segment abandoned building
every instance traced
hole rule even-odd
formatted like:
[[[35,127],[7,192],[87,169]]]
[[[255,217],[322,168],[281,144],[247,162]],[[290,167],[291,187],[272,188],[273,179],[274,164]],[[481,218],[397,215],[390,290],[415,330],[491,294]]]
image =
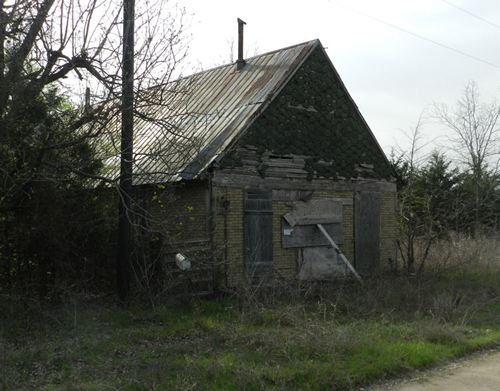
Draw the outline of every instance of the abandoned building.
[[[198,73],[167,85],[170,103],[159,110],[151,107],[151,112],[161,120],[167,119],[173,130],[165,134],[164,127],[137,119],[134,140],[135,155],[133,180],[137,194],[142,194],[141,207],[155,217],[153,223],[160,234],[162,260],[175,269],[175,255],[181,253],[190,260],[192,270],[199,269],[218,287],[229,287],[270,277],[287,280],[327,280],[349,275],[345,258],[361,276],[377,272],[396,256],[396,187],[391,166],[374,136],[345,87],[319,40],[313,40]],[[108,171],[118,169],[116,149],[105,162]]]

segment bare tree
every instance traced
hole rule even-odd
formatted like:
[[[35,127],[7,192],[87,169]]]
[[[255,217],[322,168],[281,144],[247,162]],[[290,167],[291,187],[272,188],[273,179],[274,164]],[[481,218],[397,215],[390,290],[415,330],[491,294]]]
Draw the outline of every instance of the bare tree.
[[[83,91],[87,88],[91,90],[90,105],[74,111],[72,115],[61,116],[65,129],[73,130],[77,136],[62,140],[46,137],[37,152],[36,160],[46,165],[62,165],[68,162],[49,162],[44,156],[48,150],[63,150],[97,139],[93,146],[96,150],[109,147],[102,142],[103,132],[119,130],[121,108],[123,19],[122,0],[0,0],[0,144],[2,148],[0,158],[9,157],[8,146],[21,150],[24,146],[11,143],[19,122],[22,118],[24,103],[46,94],[50,87],[56,86],[73,99],[79,98],[82,103]],[[155,122],[156,138],[170,140],[176,129],[175,120],[170,118],[160,118],[156,113],[161,110],[167,110],[173,103],[173,97],[173,88],[158,88],[167,86],[173,75],[179,75],[179,67],[187,52],[187,43],[184,31],[185,11],[171,2],[162,0],[146,0],[140,2],[135,10],[135,50],[134,95],[133,116],[144,122]],[[0,161],[0,210],[13,207],[6,200],[16,200],[16,194],[33,181],[55,181],[63,179],[53,175],[49,178],[46,169],[30,169],[28,174],[21,172],[27,164],[21,162],[12,164],[12,170],[4,170],[4,163]],[[104,181],[118,188],[118,178],[114,175],[90,173],[75,166],[67,167],[73,174]],[[110,155],[116,155],[120,150],[118,132],[111,141]],[[145,210],[136,207],[134,212],[147,214]],[[61,170],[51,170],[56,175]],[[38,132],[34,124],[33,133]],[[188,89],[185,82],[183,88]]]
[[[72,90],[79,85],[91,87],[93,101],[92,110],[83,112],[68,125],[75,129],[102,117],[103,121],[109,121],[119,108],[119,97],[121,93],[122,39],[122,2],[117,0],[106,1],[94,0],[0,0],[0,118],[15,115],[18,103],[42,93],[45,87],[57,83]],[[135,22],[136,37],[135,62],[135,87],[137,99],[136,106],[139,114],[151,101],[162,102],[162,91],[150,88],[167,83],[186,54],[187,46],[184,37],[184,10],[166,1],[151,0],[142,2],[136,9]],[[97,127],[88,127],[88,132],[95,132]]]
[[[424,222],[419,214],[415,213],[416,204],[424,205],[427,201],[421,198],[414,184],[417,178],[419,169],[425,156],[423,151],[427,145],[423,140],[422,130],[423,124],[423,112],[419,117],[415,126],[408,132],[405,135],[409,142],[409,147],[405,148],[400,146],[395,150],[393,150],[391,159],[399,177],[399,213],[402,238],[397,240],[397,245],[403,260],[403,266],[410,273],[414,273],[417,260],[416,247],[423,230]],[[427,254],[433,240],[427,240],[425,254]],[[421,269],[425,261],[425,257],[421,262]]]
[[[465,87],[463,96],[459,100],[454,108],[450,109],[444,104],[435,104],[435,115],[453,134],[451,141],[460,160],[471,172],[474,184],[474,235],[478,235],[481,223],[480,212],[483,199],[481,188],[481,182],[485,176],[497,170],[499,162],[493,163],[500,154],[500,125],[499,121],[500,113],[500,104],[495,101],[484,103],[480,101],[478,88],[475,82],[471,81]],[[495,163],[492,168],[490,164]]]

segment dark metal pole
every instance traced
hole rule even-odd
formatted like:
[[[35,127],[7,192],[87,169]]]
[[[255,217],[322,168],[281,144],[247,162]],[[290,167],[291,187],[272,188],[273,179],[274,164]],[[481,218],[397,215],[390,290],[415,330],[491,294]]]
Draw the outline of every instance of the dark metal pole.
[[[122,97],[121,146],[120,172],[119,189],[119,215],[118,238],[117,260],[116,264],[117,272],[117,290],[118,296],[121,300],[125,300],[129,296],[130,288],[130,272],[131,264],[130,259],[132,235],[131,236],[130,210],[131,204],[132,182],[133,138],[133,109],[134,95],[133,91],[134,83],[134,18],[135,0],[123,0],[123,51],[122,74]]]

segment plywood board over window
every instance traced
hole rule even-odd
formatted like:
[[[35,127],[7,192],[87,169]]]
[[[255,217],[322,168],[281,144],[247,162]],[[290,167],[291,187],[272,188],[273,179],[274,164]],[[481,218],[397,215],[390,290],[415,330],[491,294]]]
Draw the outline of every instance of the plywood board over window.
[[[346,266],[338,257],[337,253],[333,251],[328,240],[316,224],[321,224],[337,245],[343,243],[343,204],[352,203],[352,199],[324,198],[305,202],[296,202],[292,211],[283,216],[283,224],[282,243],[284,248],[300,248],[298,259],[298,279],[307,281],[320,280],[329,280],[346,276]]]
[[[283,219],[283,228],[282,242],[283,248],[299,248],[308,247],[329,246],[329,242],[321,233],[316,225],[297,225],[294,227],[291,226]],[[343,244],[343,231],[342,224],[340,222],[336,223],[322,224],[329,234],[338,245]]]
[[[298,225],[337,223],[342,223],[342,203],[336,199],[330,199],[326,198],[324,199],[313,200],[306,202],[300,202],[294,203],[294,209],[283,217],[292,227]]]
[[[308,281],[329,280],[347,276],[347,268],[344,262],[340,261],[338,254],[329,247],[309,247],[301,250],[299,257],[299,265],[298,280]]]

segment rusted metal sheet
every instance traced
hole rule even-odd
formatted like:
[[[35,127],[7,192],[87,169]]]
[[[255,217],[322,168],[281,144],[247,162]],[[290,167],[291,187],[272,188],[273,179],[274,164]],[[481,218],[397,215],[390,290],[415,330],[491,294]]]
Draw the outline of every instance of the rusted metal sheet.
[[[161,89],[162,102],[152,102],[137,109],[142,115],[135,118],[134,153],[134,184],[155,183],[195,178],[225,150],[246,127],[260,114],[309,54],[321,43],[315,40],[247,59],[245,67],[238,71],[234,63],[208,70],[155,88]],[[120,124],[118,120],[113,120],[97,142],[104,165],[103,174],[113,180],[119,176],[119,134]],[[148,91],[139,92],[147,97]]]

